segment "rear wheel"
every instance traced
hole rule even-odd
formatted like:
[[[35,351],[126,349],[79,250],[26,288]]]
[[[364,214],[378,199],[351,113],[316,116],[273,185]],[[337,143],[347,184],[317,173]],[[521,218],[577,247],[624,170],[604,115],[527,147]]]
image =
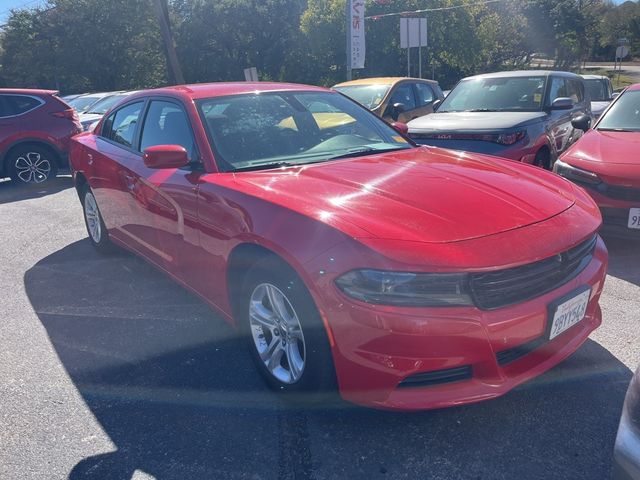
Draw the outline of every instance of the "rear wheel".
[[[96,249],[104,253],[110,252],[112,248],[108,233],[101,215],[94,195],[89,186],[85,184],[82,189],[81,196],[85,222],[90,241]]]
[[[250,269],[245,276],[239,307],[241,327],[245,333],[252,356],[258,369],[270,387],[301,403],[315,402],[333,395],[336,389],[335,374],[329,342],[319,313],[310,294],[300,279],[289,266],[280,261],[268,259]]]
[[[25,184],[39,184],[56,177],[58,168],[57,159],[52,151],[47,148],[37,145],[25,145],[13,149],[9,154],[7,161],[9,175],[14,182]]]

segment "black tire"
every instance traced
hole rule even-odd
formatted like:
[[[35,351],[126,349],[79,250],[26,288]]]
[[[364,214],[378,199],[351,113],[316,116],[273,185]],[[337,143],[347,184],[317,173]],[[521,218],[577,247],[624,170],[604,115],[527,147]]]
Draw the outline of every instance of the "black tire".
[[[534,164],[539,167],[547,170],[551,170],[552,165],[551,164],[551,156],[549,150],[545,148],[541,148],[537,153],[535,157]]]
[[[82,186],[80,195],[85,223],[89,239],[92,244],[99,252],[107,254],[112,252],[114,248],[109,238],[109,235],[99,210],[94,196],[88,184]],[[96,228],[92,231],[92,222],[97,222]],[[89,205],[93,202],[95,209]],[[96,213],[91,214],[92,209]]]
[[[25,144],[12,149],[9,153],[6,160],[6,165],[9,175],[14,182],[26,185],[34,185],[41,184],[56,177],[58,170],[58,159],[56,154],[50,149],[39,145],[31,144]]]
[[[283,394],[284,398],[297,404],[313,404],[336,400],[337,385],[331,349],[321,317],[310,294],[300,278],[286,263],[274,258],[266,258],[250,268],[244,277],[237,311],[241,331],[245,337],[252,357],[260,373],[268,385],[274,390]],[[293,382],[286,382],[279,379],[270,371],[260,356],[257,344],[254,340],[255,327],[251,327],[250,308],[252,296],[266,284],[274,286],[284,294],[300,324],[303,336],[304,366],[300,378]],[[270,340],[268,330],[263,330],[264,340]],[[285,370],[288,363],[285,353],[282,360]],[[298,342],[298,350],[302,351]]]

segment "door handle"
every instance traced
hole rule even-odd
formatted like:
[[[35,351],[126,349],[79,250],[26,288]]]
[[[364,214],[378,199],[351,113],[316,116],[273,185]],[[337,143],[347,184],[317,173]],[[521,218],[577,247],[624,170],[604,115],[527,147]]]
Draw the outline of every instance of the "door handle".
[[[87,154],[87,163],[90,165],[94,164],[93,163],[93,155],[91,154]]]

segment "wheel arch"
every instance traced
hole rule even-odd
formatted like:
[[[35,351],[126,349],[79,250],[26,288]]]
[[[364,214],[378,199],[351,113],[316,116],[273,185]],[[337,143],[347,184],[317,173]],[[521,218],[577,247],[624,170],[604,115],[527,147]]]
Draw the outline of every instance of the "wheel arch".
[[[9,170],[9,166],[8,163],[12,153],[17,149],[29,145],[33,145],[47,149],[53,154],[52,159],[56,162],[56,167],[60,168],[61,166],[62,152],[53,144],[42,139],[36,138],[23,138],[12,143],[2,152],[0,165],[4,174],[8,174]]]

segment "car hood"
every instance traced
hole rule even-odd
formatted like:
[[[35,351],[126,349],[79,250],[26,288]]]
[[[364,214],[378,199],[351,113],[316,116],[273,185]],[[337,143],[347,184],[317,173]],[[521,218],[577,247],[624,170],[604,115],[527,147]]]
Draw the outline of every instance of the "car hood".
[[[611,132],[595,130],[590,130],[560,158],[564,161],[576,166],[595,172],[608,182],[633,186],[640,186],[640,159],[637,153],[640,148],[640,132]]]
[[[547,115],[543,112],[448,112],[437,113],[415,119],[408,123],[409,131],[418,133],[420,132],[441,131],[445,132],[454,131],[490,131],[501,130],[525,126],[531,123],[538,121]]]
[[[568,209],[574,204],[573,188],[568,181],[540,169],[490,157],[429,147],[422,147],[409,150],[276,170],[237,173],[234,180],[238,188],[264,200],[281,205],[336,227],[352,237],[389,239],[438,243],[453,242],[486,236],[519,228],[546,220]]]

